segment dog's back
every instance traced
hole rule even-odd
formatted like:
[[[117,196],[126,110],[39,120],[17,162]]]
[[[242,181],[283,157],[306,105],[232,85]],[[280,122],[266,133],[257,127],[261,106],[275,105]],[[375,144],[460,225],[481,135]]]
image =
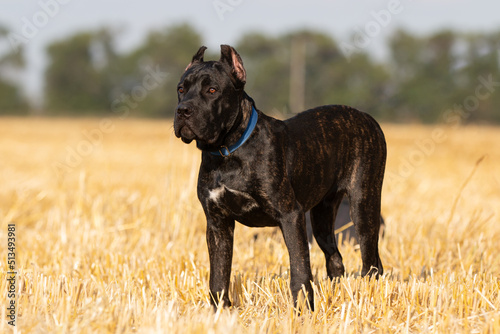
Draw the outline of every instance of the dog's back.
[[[386,148],[384,135],[378,124],[370,115],[350,107],[339,105],[327,105],[305,111],[285,121],[287,129],[289,144],[287,154],[288,168],[292,183],[299,201],[307,211],[319,202],[330,190],[340,191],[347,190],[359,174],[361,169],[385,171]],[[322,170],[318,171],[317,165],[325,166]],[[308,185],[314,185],[315,189],[308,189]],[[296,157],[301,154],[301,158]]]

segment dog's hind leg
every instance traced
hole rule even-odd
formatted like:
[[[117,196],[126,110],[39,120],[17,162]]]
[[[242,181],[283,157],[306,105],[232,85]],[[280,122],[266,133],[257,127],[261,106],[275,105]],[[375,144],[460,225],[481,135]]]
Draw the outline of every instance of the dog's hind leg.
[[[327,195],[321,202],[311,209],[311,222],[314,236],[319,246],[325,255],[327,272],[329,278],[331,279],[342,276],[344,273],[344,267],[342,262],[342,258],[337,246],[334,233],[335,228],[334,225],[335,219],[340,202],[341,203],[344,193],[338,192],[334,192]]]
[[[354,223],[356,232],[358,236],[363,265],[361,274],[364,276],[368,274],[378,276],[383,274],[383,268],[378,249],[379,234],[381,222],[380,213],[380,192],[376,193],[379,190],[372,189],[368,190],[355,192],[355,195],[350,195],[351,215]]]

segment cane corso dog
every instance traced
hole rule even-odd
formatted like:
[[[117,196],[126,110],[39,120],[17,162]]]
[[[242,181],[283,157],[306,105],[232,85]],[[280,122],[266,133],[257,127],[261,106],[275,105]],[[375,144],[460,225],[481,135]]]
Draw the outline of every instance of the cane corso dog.
[[[381,193],[386,159],[386,145],[384,135],[378,123],[368,114],[344,105],[329,105],[313,108],[284,121],[268,116],[258,109],[256,103],[244,90],[246,74],[242,59],[235,49],[227,45],[222,45],[219,61],[203,61],[206,47],[202,46],[189,63],[177,86],[178,104],[175,113],[174,127],[175,135],[187,144],[194,141],[203,154],[198,178],[197,193],[207,219],[206,235],[210,262],[210,277],[209,282],[212,305],[218,305],[221,301],[226,307],[231,305],[228,295],[230,281],[235,221],[250,227],[276,226],[281,229],[290,258],[290,286],[296,306],[302,290],[308,306],[314,310],[312,278],[306,229],[305,212],[310,211],[314,237],[325,255],[327,273],[331,280],[344,274],[344,266],[334,237],[334,222],[338,207],[345,195],[349,199],[352,217],[359,240],[362,259],[362,275],[380,275],[384,272],[378,249],[380,222]]]

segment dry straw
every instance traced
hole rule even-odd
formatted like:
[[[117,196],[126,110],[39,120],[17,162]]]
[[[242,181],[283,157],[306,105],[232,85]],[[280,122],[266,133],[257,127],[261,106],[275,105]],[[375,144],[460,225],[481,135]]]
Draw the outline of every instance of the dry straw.
[[[204,216],[196,198],[196,180],[200,154],[193,145],[188,146],[173,138],[171,125],[168,121],[116,120],[113,132],[106,133],[78,165],[61,174],[53,169],[53,163],[65,160],[68,148],[76,148],[85,138],[81,133],[98,127],[99,120],[46,120],[5,118],[0,123],[0,218],[1,261],[0,290],[6,291],[6,236],[8,223],[16,223],[17,251],[17,331],[24,333],[367,333],[500,333],[500,221],[500,133],[497,128],[475,127],[444,130],[446,139],[405,178],[385,182],[383,209],[387,227],[380,248],[386,274],[378,280],[358,277],[361,266],[359,250],[354,244],[345,243],[340,248],[348,274],[336,282],[327,281],[323,255],[316,244],[311,249],[316,311],[300,313],[293,309],[289,291],[288,255],[281,236],[272,229],[236,228],[232,283],[229,293],[234,305],[231,309],[211,310],[207,291],[209,270]],[[432,127],[386,125],[385,130],[389,148],[388,171],[396,171],[401,158],[414,146],[413,141],[431,136]],[[2,317],[6,320],[6,293],[1,293]],[[1,321],[0,332],[15,332],[5,321]],[[478,157],[489,156],[479,165]]]

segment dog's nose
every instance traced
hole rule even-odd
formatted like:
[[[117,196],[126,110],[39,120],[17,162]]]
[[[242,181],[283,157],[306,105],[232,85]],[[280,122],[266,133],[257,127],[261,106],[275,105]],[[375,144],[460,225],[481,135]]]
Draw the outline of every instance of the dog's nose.
[[[176,110],[177,115],[182,116],[186,118],[187,118],[191,115],[191,111],[188,107],[184,106],[178,106]]]

